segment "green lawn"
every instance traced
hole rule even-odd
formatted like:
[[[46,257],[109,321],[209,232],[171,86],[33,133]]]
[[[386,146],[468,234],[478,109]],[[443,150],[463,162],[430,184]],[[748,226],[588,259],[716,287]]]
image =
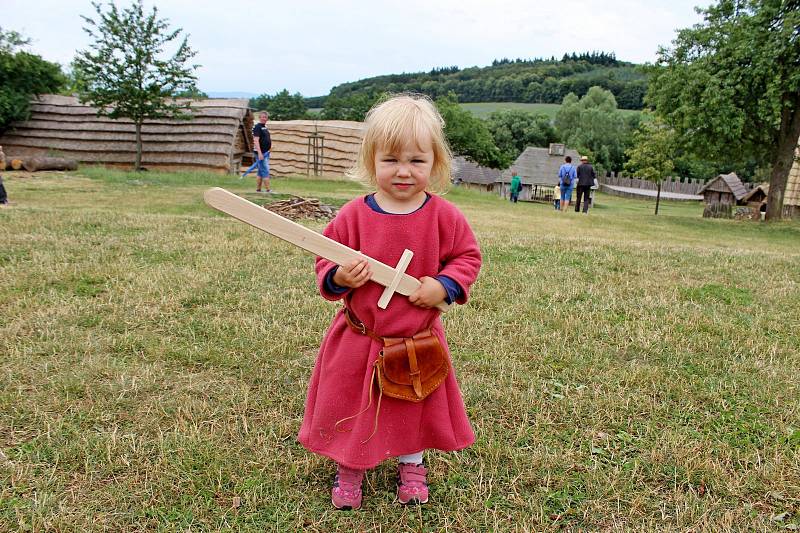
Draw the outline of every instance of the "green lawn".
[[[532,113],[542,113],[547,115],[553,120],[561,104],[533,103],[495,102],[485,102],[483,103],[460,103],[462,107],[472,112],[476,117],[484,119],[489,117],[492,112],[503,110],[520,110]],[[633,110],[619,110],[624,114],[637,114],[641,111]]]
[[[431,503],[406,509],[393,502],[394,464],[386,463],[367,475],[363,511],[334,513],[329,502],[332,464],[305,451],[296,441],[308,380],[321,337],[338,307],[316,294],[312,256],[209,209],[202,202],[203,189],[219,185],[252,197],[253,182],[206,174],[126,173],[89,169],[74,174],[3,175],[13,205],[0,210],[0,446],[0,531],[208,531],[453,531],[634,530],[753,531],[798,529],[800,519],[800,223],[769,224],[702,219],[699,204],[665,203],[655,218],[652,204],[600,195],[592,214],[558,213],[543,204],[511,204],[493,195],[455,189],[448,197],[466,213],[482,246],[484,266],[469,303],[444,316],[455,367],[478,439],[463,453],[428,453]],[[337,206],[364,191],[352,181],[275,179],[276,191],[318,197]]]

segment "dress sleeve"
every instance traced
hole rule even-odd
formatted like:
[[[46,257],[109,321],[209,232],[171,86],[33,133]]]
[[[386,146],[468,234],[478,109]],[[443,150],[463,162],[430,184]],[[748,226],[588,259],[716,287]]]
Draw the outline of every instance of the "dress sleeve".
[[[334,269],[338,267],[337,264],[327,259],[317,256],[315,265],[315,269],[317,278],[317,283],[320,293],[325,299],[334,301],[342,299],[349,291],[349,288],[343,291],[333,290],[333,287],[327,282],[328,276],[333,274]],[[340,243],[347,244],[346,237],[346,225],[344,221],[347,215],[341,212],[326,226],[323,232],[325,236]]]
[[[442,266],[438,274],[452,279],[461,289],[461,294],[456,298],[455,302],[462,305],[468,300],[470,288],[477,278],[481,265],[482,259],[480,250],[476,239],[465,217],[460,211],[456,210],[455,220],[451,221],[453,229],[453,238],[452,243],[441,259]]]

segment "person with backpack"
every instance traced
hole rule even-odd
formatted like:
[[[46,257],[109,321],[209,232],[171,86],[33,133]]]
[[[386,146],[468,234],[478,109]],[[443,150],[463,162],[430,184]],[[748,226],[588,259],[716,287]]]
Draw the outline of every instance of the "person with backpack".
[[[561,165],[558,174],[560,190],[561,190],[560,208],[562,212],[567,210],[571,199],[574,181],[577,176],[576,171],[571,162],[572,161],[571,156],[565,156],[565,163]]]

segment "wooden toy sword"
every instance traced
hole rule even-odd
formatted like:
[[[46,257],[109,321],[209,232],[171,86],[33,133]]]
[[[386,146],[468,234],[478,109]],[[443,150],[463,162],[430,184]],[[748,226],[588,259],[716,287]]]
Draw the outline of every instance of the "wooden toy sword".
[[[314,254],[329,260],[341,266],[347,265],[355,259],[366,260],[372,273],[371,280],[385,287],[377,306],[384,310],[395,292],[408,296],[414,292],[421,284],[419,280],[405,273],[414,252],[405,249],[396,267],[392,267],[266,209],[224,189],[215,186],[204,193],[204,200],[210,206],[256,228],[266,232]],[[443,302],[436,307],[445,312],[452,306]]]

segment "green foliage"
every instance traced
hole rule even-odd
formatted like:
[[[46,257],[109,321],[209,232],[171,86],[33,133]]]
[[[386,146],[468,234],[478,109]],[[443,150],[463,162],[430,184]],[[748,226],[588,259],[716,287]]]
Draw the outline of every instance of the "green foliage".
[[[425,72],[385,75],[338,85],[331,90],[330,96],[345,97],[357,94],[416,92],[425,94],[435,99],[451,92],[456,94],[460,102],[503,102],[558,103],[570,92],[584,96],[592,86],[600,86],[612,92],[620,106],[627,109],[641,109],[647,86],[647,73],[633,64],[617,61],[613,54],[595,53],[561,59],[495,60],[491,66],[460,69],[456,67],[444,67]]]
[[[355,94],[345,97],[333,96],[328,96],[325,100],[324,108],[321,113],[321,118],[325,120],[340,120],[363,121],[367,113],[375,103],[384,97],[384,94],[374,93],[370,94]]]
[[[703,11],[704,23],[679,31],[672,48],[660,50],[658,64],[652,68],[653,79],[646,100],[665,121],[677,131],[679,143],[689,152],[715,161],[729,161],[743,165],[763,166],[768,164],[779,171],[773,172],[768,217],[780,218],[780,204],[774,195],[782,196],[800,128],[800,9],[796,0],[721,0]]]
[[[675,167],[674,163],[676,146],[675,131],[658,119],[643,121],[639,128],[633,135],[633,145],[626,150],[628,160],[625,165],[625,170],[638,177],[654,181],[659,181],[671,175]]]
[[[36,55],[20,50],[18,50],[30,42],[15,31],[4,31],[0,27],[0,131],[4,130],[11,122],[28,119],[29,113],[29,103],[32,96],[45,93],[58,92],[65,82],[65,78],[58,64],[49,62]]]
[[[483,166],[494,168],[507,168],[512,160],[495,145],[492,135],[486,123],[458,105],[457,97],[453,94],[436,99],[436,105],[445,122],[444,130],[448,141],[454,154],[462,155]]]
[[[535,114],[518,110],[505,110],[491,113],[487,125],[496,145],[509,161],[514,161],[527,146],[547,147],[551,143],[557,141],[557,135],[549,117],[543,113]]]
[[[556,130],[559,136],[568,146],[576,148],[582,154],[589,155],[600,170],[621,170],[623,166],[625,149],[630,140],[631,133],[639,120],[638,116],[624,116],[618,111],[616,101],[612,93],[600,87],[593,87],[581,98],[574,94],[570,94],[565,97],[555,119]]]
[[[285,88],[273,96],[263,94],[250,100],[249,106],[259,111],[267,110],[271,120],[291,120],[308,118],[308,111],[304,99],[300,93],[290,94]]]
[[[87,50],[79,51],[73,62],[73,71],[82,78],[77,85],[80,99],[98,108],[98,114],[114,118],[129,118],[137,124],[137,150],[135,168],[139,170],[141,161],[141,148],[140,127],[145,119],[162,118],[188,118],[186,111],[190,109],[190,104],[177,102],[172,99],[183,91],[196,91],[194,70],[198,67],[187,63],[197,54],[188,44],[185,36],[173,54],[162,58],[165,46],[176,40],[182,29],[170,30],[166,19],[158,19],[155,6],[150,14],[145,14],[142,0],[137,0],[129,7],[120,11],[114,3],[108,3],[108,11],[104,12],[99,3],[93,3],[99,20],[81,16],[87,25],[83,29],[94,41]]]

